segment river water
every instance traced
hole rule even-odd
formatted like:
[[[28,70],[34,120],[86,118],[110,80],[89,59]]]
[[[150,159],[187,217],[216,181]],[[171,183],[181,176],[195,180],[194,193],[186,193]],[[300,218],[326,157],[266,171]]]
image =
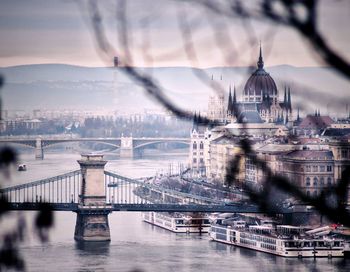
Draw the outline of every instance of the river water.
[[[68,212],[55,212],[55,226],[51,229],[49,242],[43,244],[39,242],[35,235],[29,231],[27,239],[20,247],[20,251],[25,260],[27,271],[143,271],[147,272],[160,271],[257,271],[350,271],[350,260],[338,259],[288,259],[254,251],[217,243],[209,240],[207,234],[201,235],[175,234],[142,222],[140,212],[115,212],[109,215],[110,228],[112,241],[108,244],[97,244],[93,243],[81,244],[76,243],[73,238],[76,214]],[[17,184],[57,175],[79,168],[76,160],[80,158],[80,154],[66,153],[47,153],[42,161],[35,160],[33,154],[20,154],[20,160],[27,165],[29,171],[23,172],[14,171],[8,183]],[[106,169],[132,177],[148,176],[169,168],[169,164],[187,163],[187,151],[170,151],[163,154],[151,154],[139,159],[121,159],[116,156],[107,156],[108,163]],[[29,226],[34,217],[35,212],[24,212]],[[16,218],[17,213],[13,212],[12,217]],[[7,225],[2,221],[0,226]]]

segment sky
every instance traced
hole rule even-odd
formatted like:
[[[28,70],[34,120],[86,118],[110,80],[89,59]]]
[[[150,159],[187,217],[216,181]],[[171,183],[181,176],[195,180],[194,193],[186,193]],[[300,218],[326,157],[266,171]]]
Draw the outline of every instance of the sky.
[[[251,21],[249,30],[241,19],[218,16],[199,5],[183,1],[131,0],[126,2],[126,11],[130,42],[130,49],[134,66],[189,66],[202,67],[229,66],[246,66],[255,64],[261,40],[266,66],[286,64],[296,66],[324,66],[315,53],[307,46],[298,33],[291,29],[266,22]],[[89,14],[87,1],[55,0],[48,1],[36,0],[21,1],[17,0],[0,1],[0,67],[28,64],[53,63],[61,63],[85,66],[111,66],[113,62],[101,58],[91,26],[91,18]],[[350,27],[350,0],[325,0],[320,2],[318,11],[319,17],[319,28],[331,46],[345,57],[350,60]],[[114,48],[115,55],[122,56],[125,49],[120,45],[120,37],[117,33],[118,23],[116,12],[121,3],[120,1],[96,1],[102,16],[102,21],[108,40]],[[190,26],[196,56],[189,59],[183,49],[185,45],[180,26],[187,19]],[[250,1],[249,5],[256,6],[256,1]]]

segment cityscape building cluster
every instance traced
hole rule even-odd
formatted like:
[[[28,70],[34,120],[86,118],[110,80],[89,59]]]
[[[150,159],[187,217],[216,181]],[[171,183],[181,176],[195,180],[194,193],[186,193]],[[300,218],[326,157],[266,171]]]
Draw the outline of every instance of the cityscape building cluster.
[[[223,183],[233,181],[227,180],[227,175],[236,157],[240,155],[238,174],[235,178],[238,184],[249,183],[261,187],[267,178],[265,172],[254,164],[253,155],[265,162],[272,172],[286,177],[297,187],[310,196],[318,196],[326,189],[337,185],[345,168],[350,165],[350,117],[335,121],[331,117],[321,114],[320,110],[301,118],[298,110],[293,109],[291,87],[285,87],[283,101],[280,101],[279,91],[274,80],[264,69],[261,47],[256,70],[247,81],[242,93],[242,100],[238,101],[235,87],[232,94],[230,86],[227,102],[222,94],[209,98],[207,117],[222,124],[213,128],[201,125],[195,117],[191,133],[191,141],[189,161],[193,174]],[[246,154],[242,151],[240,143],[242,139],[249,139],[253,154]]]

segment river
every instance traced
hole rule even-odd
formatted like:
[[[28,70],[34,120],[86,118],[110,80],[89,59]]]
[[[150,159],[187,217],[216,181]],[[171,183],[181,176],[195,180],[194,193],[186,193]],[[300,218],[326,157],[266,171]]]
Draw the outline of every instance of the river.
[[[110,228],[112,241],[108,244],[77,244],[73,238],[76,214],[68,212],[55,212],[55,223],[50,232],[49,242],[42,244],[30,230],[25,242],[20,247],[20,251],[24,258],[27,271],[143,271],[147,272],[160,271],[257,271],[350,271],[350,260],[340,259],[288,259],[250,250],[217,243],[209,240],[207,234],[201,235],[175,234],[142,222],[140,212],[115,212],[109,215]],[[11,180],[7,180],[7,184],[17,184],[57,175],[79,168],[76,160],[80,158],[80,154],[68,153],[47,153],[44,160],[35,160],[33,154],[20,154],[20,160],[27,165],[29,171],[23,172],[12,171]],[[132,177],[148,176],[169,168],[169,164],[187,163],[187,151],[170,151],[163,154],[150,154],[138,159],[121,159],[116,156],[105,156],[108,161],[106,169]],[[29,226],[34,217],[35,212],[24,212]],[[19,214],[12,212],[12,220]],[[2,222],[2,226],[11,224]]]

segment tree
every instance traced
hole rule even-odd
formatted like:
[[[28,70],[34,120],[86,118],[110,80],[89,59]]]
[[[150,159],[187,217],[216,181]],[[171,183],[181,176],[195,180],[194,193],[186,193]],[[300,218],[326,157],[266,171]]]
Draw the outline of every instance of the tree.
[[[332,67],[342,76],[350,81],[350,65],[341,55],[328,44],[318,28],[318,18],[317,10],[319,2],[315,0],[296,1],[284,0],[264,0],[254,5],[248,5],[243,1],[238,0],[234,1],[186,1],[179,3],[178,14],[179,29],[183,39],[183,48],[192,64],[196,66],[198,60],[195,49],[193,36],[194,28],[189,20],[185,7],[181,6],[188,3],[202,7],[219,17],[238,18],[242,20],[248,36],[254,44],[257,40],[251,28],[250,20],[271,21],[276,24],[294,29],[304,39],[306,44],[313,49],[322,62]],[[264,161],[252,156],[254,164],[262,170],[269,178],[262,192],[248,186],[247,190],[252,200],[259,204],[261,208],[267,211],[273,207],[265,197],[273,188],[286,192],[303,201],[310,203],[321,213],[333,221],[350,226],[350,216],[346,208],[346,190],[349,184],[350,175],[346,175],[350,170],[346,168],[338,185],[332,189],[338,196],[337,206],[328,205],[323,194],[315,198],[308,196],[295,186],[286,178],[279,175],[274,175]],[[123,50],[119,53],[118,57],[124,65],[121,70],[137,84],[142,86],[147,93],[160,104],[179,118],[196,121],[193,115],[167,98],[164,90],[156,79],[133,65],[134,60],[130,45],[132,41],[132,30],[129,26],[127,7],[127,1],[120,1],[116,11],[117,33]],[[103,17],[96,2],[91,1],[88,5],[88,10],[90,15],[92,32],[101,58],[109,65],[110,61],[113,57],[116,50],[109,41],[103,25]],[[215,92],[224,93],[223,88],[211,81],[211,77],[199,69],[193,69],[194,74],[204,82],[212,87]],[[230,171],[227,176],[227,183],[232,184],[236,177],[242,156],[238,155],[232,161]],[[244,154],[251,156],[254,152],[248,139],[241,139],[240,144]],[[223,51],[228,50],[219,33],[215,36],[217,46]],[[214,126],[220,124],[203,116],[199,125],[208,126]],[[239,109],[236,105],[233,109],[233,115],[239,117]],[[143,53],[148,56],[148,52]]]

